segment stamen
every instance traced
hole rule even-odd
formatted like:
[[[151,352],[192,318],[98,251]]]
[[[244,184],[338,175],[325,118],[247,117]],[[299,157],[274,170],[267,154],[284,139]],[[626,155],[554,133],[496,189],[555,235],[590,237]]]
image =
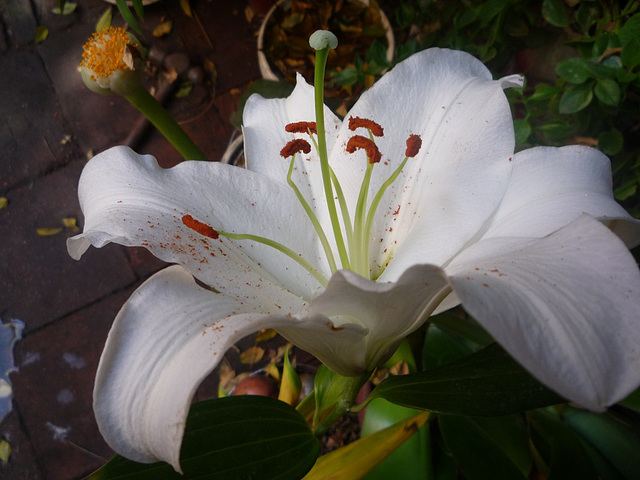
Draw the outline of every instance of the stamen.
[[[285,130],[290,133],[306,133],[317,134],[316,122],[308,122],[303,121],[299,122],[296,122],[285,125]]]
[[[107,77],[116,70],[133,70],[126,64],[131,55],[128,46],[135,47],[129,38],[127,33],[123,28],[110,26],[108,29],[93,33],[92,37],[83,45],[83,59],[80,65],[85,67],[91,71],[91,78],[94,80],[100,77]]]
[[[301,152],[306,154],[310,153],[311,149],[310,144],[306,140],[302,139],[294,139],[289,142],[281,149],[280,154],[283,158],[289,158],[297,153]]]
[[[379,163],[381,159],[381,154],[376,144],[370,139],[360,135],[355,135],[350,138],[347,144],[346,151],[349,153],[354,153],[358,149],[363,149],[366,151],[368,159],[371,164]]]
[[[407,148],[405,154],[406,157],[414,158],[418,153],[422,145],[422,141],[420,136],[416,134],[411,134],[406,141]]]
[[[187,214],[182,217],[182,222],[184,225],[202,235],[212,239],[219,239],[219,233],[214,229],[210,226],[195,219],[190,215]]]
[[[383,136],[383,127],[374,121],[369,119],[357,117],[350,117],[348,127],[350,130],[354,131],[358,128],[365,128],[369,130],[374,136],[381,137]]]

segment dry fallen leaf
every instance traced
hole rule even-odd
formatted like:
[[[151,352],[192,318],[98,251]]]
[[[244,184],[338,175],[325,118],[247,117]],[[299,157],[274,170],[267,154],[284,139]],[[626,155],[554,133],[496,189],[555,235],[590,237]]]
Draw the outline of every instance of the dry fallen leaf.
[[[259,331],[256,336],[256,342],[263,342],[269,340],[273,338],[277,335],[277,332],[273,329],[264,329],[260,331]]]
[[[37,234],[40,236],[51,236],[55,235],[59,233],[63,230],[60,226],[55,228],[37,228]]]
[[[171,32],[172,27],[172,23],[171,19],[161,23],[157,26],[154,29],[152,33],[153,36],[158,38],[163,36]]]
[[[255,346],[249,348],[240,354],[240,361],[244,364],[254,364],[260,361],[264,357],[265,350],[259,347]]]

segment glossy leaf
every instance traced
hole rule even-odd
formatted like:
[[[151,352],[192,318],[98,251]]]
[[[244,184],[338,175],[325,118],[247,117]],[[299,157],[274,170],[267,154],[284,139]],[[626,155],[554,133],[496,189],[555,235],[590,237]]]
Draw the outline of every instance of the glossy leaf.
[[[562,415],[567,424],[583,438],[622,473],[625,479],[640,479],[640,435],[628,425],[621,422],[607,414],[596,414],[571,407],[567,407],[563,410]]]
[[[470,418],[456,416],[440,415],[438,420],[444,441],[461,469],[469,480],[525,480],[526,477],[504,452],[495,444],[489,435]]]
[[[311,471],[302,480],[359,480],[384,459],[400,445],[417,432],[426,424],[430,414],[426,411],[371,435],[362,438],[344,447],[329,453],[319,458]]]
[[[597,82],[594,91],[597,97],[600,101],[606,105],[612,106],[616,106],[620,103],[621,93],[619,86],[615,81],[608,79],[602,79]]]
[[[593,96],[593,91],[591,82],[582,84],[569,86],[565,91],[560,100],[559,108],[559,112],[565,114],[575,113],[587,107],[591,103]]]
[[[420,429],[417,433],[402,444],[366,476],[364,480],[386,480],[392,478],[396,480],[429,480],[433,478],[432,465],[430,458],[430,438],[428,429]],[[368,405],[362,426],[361,435],[363,437],[373,434],[421,412],[391,403],[383,399],[376,399]]]
[[[556,73],[563,79],[572,84],[580,84],[585,82],[591,75],[591,71],[582,58],[569,58],[560,62],[556,66]]]
[[[543,0],[542,7],[542,14],[545,20],[552,25],[558,27],[564,27],[568,26],[570,22],[570,18],[563,0]]]
[[[372,393],[369,399],[380,398],[408,407],[429,410],[435,412],[461,415],[482,416],[504,415],[563,402],[562,398],[542,385],[517,363],[497,344],[493,344],[480,351],[455,362],[423,372],[404,376],[388,377]]]
[[[536,411],[529,414],[529,423],[533,429],[532,439],[541,456],[546,460],[546,467],[549,471],[546,480],[564,480],[568,479],[593,480],[597,479],[597,473],[589,456],[588,451],[577,436],[563,423],[555,413],[544,411]]]
[[[194,404],[189,415],[182,447],[181,462],[184,475],[177,474],[167,463],[141,464],[116,456],[91,476],[91,480],[122,480],[127,479],[148,480],[183,479],[197,478],[201,480],[228,480],[254,478],[286,480],[296,480],[302,477],[313,465],[317,457],[319,445],[303,418],[290,406],[272,398],[253,396],[239,396],[210,400]]]

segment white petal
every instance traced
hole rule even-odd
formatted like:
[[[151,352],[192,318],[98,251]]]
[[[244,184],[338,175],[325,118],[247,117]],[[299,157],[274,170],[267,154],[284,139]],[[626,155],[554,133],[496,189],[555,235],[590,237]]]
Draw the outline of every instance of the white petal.
[[[197,286],[189,273],[179,266],[172,266],[154,275],[138,289],[121,309],[110,332],[98,369],[94,393],[94,409],[100,430],[106,441],[116,452],[135,461],[148,463],[160,460],[170,463],[179,471],[179,455],[186,418],[194,392],[200,383],[222,359],[226,351],[234,342],[255,331],[293,321],[285,317],[277,318],[253,313],[244,305],[220,294],[214,294]]]
[[[338,271],[332,277],[325,291],[309,303],[300,316],[301,323],[294,329],[287,327],[279,329],[282,334],[297,345],[313,354],[325,364],[342,375],[356,375],[372,370],[388,359],[402,339],[420,326],[450,290],[447,278],[440,268],[430,265],[417,265],[405,272],[396,283],[377,283],[361,277],[350,271]]]
[[[455,290],[463,305],[496,339],[511,355],[540,380],[564,397],[593,410],[600,410],[624,397],[640,384],[640,273],[633,258],[623,243],[601,223],[585,215],[559,231],[541,240],[496,238],[480,242],[461,254],[447,269]]]
[[[235,233],[256,234],[286,245],[328,274],[326,262],[320,254],[317,237],[305,213],[289,188],[256,173],[222,164],[203,162],[185,162],[171,169],[160,168],[153,157],[138,155],[126,147],[115,147],[95,157],[85,167],[79,184],[79,198],[85,217],[85,232],[67,241],[71,257],[79,258],[91,244],[99,248],[112,241],[126,246],[143,245],[163,260],[181,264],[190,270],[197,278],[221,291],[261,306],[292,303],[299,307],[297,296],[310,298],[321,286],[305,269],[272,248],[246,240],[235,241],[225,238],[213,239],[183,224],[185,214],[217,230]],[[286,294],[283,287],[294,294]]]
[[[382,279],[396,280],[409,266],[418,263],[443,264],[463,246],[480,228],[499,204],[510,176],[514,143],[512,120],[509,106],[502,89],[514,80],[492,81],[489,71],[478,60],[463,52],[432,49],[414,55],[398,65],[364,94],[347,116],[367,117],[378,122],[385,128],[384,137],[376,140],[385,161],[375,166],[372,190],[376,191],[404,157],[407,137],[411,134],[420,134],[423,144],[418,156],[409,161],[402,174],[387,193],[382,203],[372,240],[372,249],[380,267],[393,258]],[[347,131],[345,120],[335,150],[331,152],[332,163],[345,189],[356,195],[361,181],[364,162],[362,153],[351,155],[344,153],[344,141],[354,133]]]
[[[290,160],[282,157],[279,152],[291,139],[302,138],[314,146],[307,134],[296,134],[285,132],[285,125],[297,122],[316,122],[314,94],[314,88],[307,83],[302,76],[298,74],[296,85],[291,95],[284,99],[266,99],[256,94],[251,96],[247,101],[243,113],[243,129],[247,167],[251,170],[266,175],[279,182],[285,183]],[[298,168],[294,177],[300,184],[305,177],[303,186],[310,181],[317,182],[321,181],[317,151],[313,147],[311,153],[301,156],[305,159],[297,163]],[[324,110],[327,138],[327,149],[331,149],[341,122],[326,106]]]
[[[570,223],[585,213],[603,220],[631,247],[640,243],[640,221],[634,219],[613,199],[610,160],[598,150],[581,146],[569,146],[561,148],[541,147],[533,148],[519,153],[515,156],[512,176],[506,193],[483,238],[506,236],[533,237],[543,237]]]

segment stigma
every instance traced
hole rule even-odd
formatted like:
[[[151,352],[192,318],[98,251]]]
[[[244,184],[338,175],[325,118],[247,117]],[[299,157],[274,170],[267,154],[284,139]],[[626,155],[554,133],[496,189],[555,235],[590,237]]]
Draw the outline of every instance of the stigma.
[[[80,65],[91,71],[91,79],[94,80],[107,77],[117,70],[133,70],[133,63],[130,48],[137,46],[130,39],[127,33],[123,28],[110,26],[110,27],[99,32],[94,32],[91,37],[83,46],[83,59]]]

